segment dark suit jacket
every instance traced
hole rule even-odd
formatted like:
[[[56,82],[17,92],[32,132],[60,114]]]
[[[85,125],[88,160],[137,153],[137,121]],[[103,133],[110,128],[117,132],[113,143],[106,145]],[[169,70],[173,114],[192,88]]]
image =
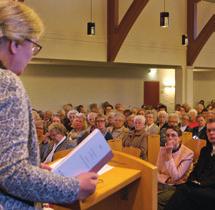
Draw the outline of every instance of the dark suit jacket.
[[[188,182],[195,180],[196,180],[201,183],[201,186],[205,186],[211,187],[215,189],[215,155],[211,156],[212,147],[213,146],[209,145],[205,147],[201,150],[201,151],[199,159],[194,169],[188,179]]]
[[[199,132],[198,129],[200,127],[197,127],[193,128],[192,135],[192,136],[196,136],[200,139],[207,139],[206,128],[206,126],[204,126]]]
[[[52,150],[54,145],[55,144],[51,144],[47,143],[43,145],[40,145],[41,153],[41,162],[44,162],[46,158]],[[74,148],[74,146],[71,141],[67,138],[59,145],[58,145],[54,152],[55,153],[59,151],[65,150],[70,148]]]

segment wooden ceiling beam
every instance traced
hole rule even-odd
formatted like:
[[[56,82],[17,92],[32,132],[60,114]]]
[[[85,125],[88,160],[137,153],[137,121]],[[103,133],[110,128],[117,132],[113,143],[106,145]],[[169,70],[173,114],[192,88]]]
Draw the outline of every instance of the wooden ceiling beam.
[[[112,62],[114,61],[126,37],[131,28],[142,11],[145,7],[149,0],[134,0],[126,12],[120,23],[119,22],[118,17],[119,19],[119,7],[118,9],[119,4],[119,0],[107,0],[107,61]]]
[[[187,29],[188,37],[187,56],[187,64],[188,66],[192,66],[195,61],[197,57],[208,40],[212,34],[214,31],[215,33],[215,15],[212,16],[206,24],[198,35],[197,34],[197,5],[198,1],[194,0],[187,0]]]

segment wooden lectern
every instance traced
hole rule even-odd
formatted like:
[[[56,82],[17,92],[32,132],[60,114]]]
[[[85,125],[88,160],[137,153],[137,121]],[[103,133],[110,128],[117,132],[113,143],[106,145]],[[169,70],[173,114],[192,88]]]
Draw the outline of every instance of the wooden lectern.
[[[85,200],[79,203],[80,204],[70,208],[66,208],[58,206],[53,207],[56,210],[66,210],[70,209],[74,210],[78,209],[85,210],[126,210],[157,210],[157,168],[153,165],[148,162],[132,156],[121,152],[113,151],[114,155],[113,159],[107,164],[111,165],[114,168],[99,176],[99,180],[97,186],[96,192]]]

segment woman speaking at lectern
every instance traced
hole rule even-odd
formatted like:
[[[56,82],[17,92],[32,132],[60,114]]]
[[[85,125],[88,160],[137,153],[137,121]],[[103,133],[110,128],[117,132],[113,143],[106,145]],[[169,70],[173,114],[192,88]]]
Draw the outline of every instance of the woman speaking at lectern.
[[[40,168],[38,145],[34,123],[32,117],[31,106],[27,95],[21,81],[18,76],[22,74],[26,66],[33,56],[40,51],[42,47],[37,43],[43,31],[43,25],[38,15],[31,9],[23,3],[11,0],[0,0],[0,60],[1,64],[0,71],[0,204],[7,210],[20,209],[24,210],[36,209],[35,202],[43,202],[63,204],[71,204],[74,200],[86,198],[90,194],[94,192],[98,176],[94,173],[85,173],[75,178],[69,178],[56,175],[44,169]]]

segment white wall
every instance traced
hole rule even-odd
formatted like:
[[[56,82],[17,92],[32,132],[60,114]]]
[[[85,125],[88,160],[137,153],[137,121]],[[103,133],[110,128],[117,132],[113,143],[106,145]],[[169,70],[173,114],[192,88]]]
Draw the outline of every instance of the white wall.
[[[206,103],[210,102],[213,99],[215,99],[215,93],[214,89],[215,85],[215,72],[213,71],[202,71],[200,72],[194,72],[194,103],[196,103],[202,99],[205,100]]]
[[[107,0],[93,0],[93,18],[96,23],[96,36],[90,37],[86,35],[86,25],[90,18],[90,0],[40,0],[34,1],[26,0],[25,2],[30,5],[38,11],[44,21],[46,28],[46,32],[42,42],[44,47],[42,51],[38,56],[41,58],[50,58],[76,60],[93,61],[106,61],[107,39]],[[170,12],[170,27],[165,29],[159,27],[159,15],[163,8],[163,1],[154,0],[150,0],[132,28],[117,56],[116,62],[131,63],[154,64],[176,65],[181,66],[186,65],[186,47],[181,45],[181,35],[186,33],[186,4],[187,0],[166,0],[166,10]],[[214,33],[205,46],[193,66],[215,67],[215,47],[215,36]],[[215,11],[215,4],[200,1],[198,5],[198,33]],[[122,17],[132,1],[130,0],[119,0],[119,16]]]
[[[159,80],[161,85],[161,102],[167,104],[170,111],[174,108],[174,92],[170,93],[164,89],[162,78],[168,76],[169,80],[174,80],[174,71],[166,70],[164,69],[159,71],[155,77],[150,77],[146,68],[147,67],[125,66],[93,66],[90,64],[87,66],[62,66],[40,65],[29,65],[25,73],[21,78],[29,94],[33,107],[39,109],[56,111],[61,108],[62,105],[66,103],[71,103],[76,106],[76,105],[83,104],[87,107],[90,103],[97,102],[99,105],[106,100],[113,104],[120,102],[125,105],[125,107],[139,106],[143,104],[143,80]]]

